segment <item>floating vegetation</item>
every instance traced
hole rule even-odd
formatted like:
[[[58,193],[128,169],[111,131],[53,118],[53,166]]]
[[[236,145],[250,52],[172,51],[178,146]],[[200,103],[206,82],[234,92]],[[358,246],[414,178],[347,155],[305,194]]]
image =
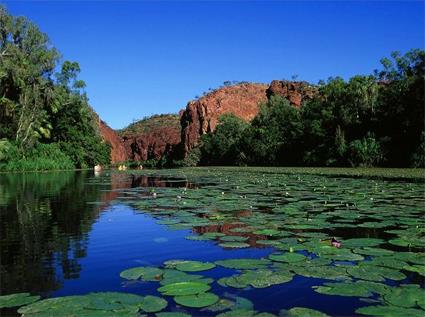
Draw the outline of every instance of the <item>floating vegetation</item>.
[[[127,269],[119,273],[121,277],[134,283],[153,283],[162,297],[120,293],[92,293],[87,295],[62,297],[42,300],[28,293],[0,296],[0,308],[26,305],[18,310],[25,316],[52,316],[56,315],[83,316],[134,316],[138,314],[153,313],[158,317],[185,317],[205,312],[221,317],[270,317],[279,312],[279,316],[297,317],[301,316],[324,317],[333,314],[305,307],[294,307],[283,310],[274,308],[267,312],[260,312],[257,304],[237,295],[269,287],[291,287],[296,280],[318,279],[312,283],[305,283],[305,290],[312,296],[328,295],[337,305],[342,296],[352,297],[355,306],[347,315],[360,314],[374,316],[425,316],[425,220],[423,208],[425,203],[423,182],[399,182],[380,179],[332,177],[292,173],[282,174],[276,169],[217,169],[188,169],[149,171],[160,176],[191,180],[197,186],[142,188],[135,190],[116,190],[124,198],[117,198],[122,203],[132,207],[138,212],[151,215],[158,225],[170,230],[185,230],[186,243],[225,249],[226,256],[198,261],[190,258],[169,260],[158,266],[141,266]],[[250,258],[250,250],[234,250],[242,248],[262,249],[261,258]],[[231,255],[240,253],[241,259]]]
[[[92,293],[85,295],[60,297],[47,299],[36,302],[27,306],[22,307],[17,311],[25,317],[54,316],[91,316],[95,317],[100,316],[137,316],[138,312],[157,312],[163,310],[167,305],[167,301],[159,297],[153,296],[141,296],[133,294],[113,292],[101,292],[99,293]]]
[[[34,302],[39,300],[41,296],[34,296],[29,293],[14,293],[16,294],[4,295],[0,296],[0,308],[11,307],[16,307],[26,305]]]
[[[216,295],[211,293],[205,292],[207,293],[200,293],[192,295],[180,296],[178,296],[174,297],[174,301],[178,304],[189,307],[195,308],[199,308],[209,306],[215,304],[219,299],[220,298]]]
[[[280,313],[280,316],[285,317],[329,317],[329,315],[328,315],[316,310],[302,307],[294,307],[286,311],[282,310]]]

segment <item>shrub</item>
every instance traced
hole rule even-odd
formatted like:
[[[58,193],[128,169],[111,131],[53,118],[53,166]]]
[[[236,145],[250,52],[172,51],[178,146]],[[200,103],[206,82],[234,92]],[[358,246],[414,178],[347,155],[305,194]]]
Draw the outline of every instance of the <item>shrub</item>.
[[[350,162],[352,166],[370,167],[378,165],[383,159],[383,155],[380,143],[372,136],[374,135],[369,135],[361,140],[357,139],[351,142],[349,146],[350,156]]]

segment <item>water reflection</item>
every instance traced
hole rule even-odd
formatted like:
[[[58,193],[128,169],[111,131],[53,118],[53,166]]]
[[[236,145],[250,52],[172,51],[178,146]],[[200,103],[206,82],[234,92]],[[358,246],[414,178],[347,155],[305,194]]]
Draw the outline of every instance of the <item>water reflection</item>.
[[[60,288],[64,279],[77,279],[82,269],[80,260],[87,255],[88,236],[100,213],[114,200],[120,195],[119,189],[139,187],[191,187],[195,186],[184,179],[165,180],[162,178],[109,172],[93,175],[93,171],[82,171],[80,172],[20,173],[10,174],[0,174],[0,266],[1,294],[20,292],[28,292],[46,295]]]

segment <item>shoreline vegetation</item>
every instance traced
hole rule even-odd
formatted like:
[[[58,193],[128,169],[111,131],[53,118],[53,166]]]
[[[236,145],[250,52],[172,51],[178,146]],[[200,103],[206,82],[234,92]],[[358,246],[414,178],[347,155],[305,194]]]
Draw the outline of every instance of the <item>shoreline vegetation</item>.
[[[188,153],[181,153],[181,142],[174,150],[158,159],[139,161],[113,162],[117,165],[153,167],[160,168],[202,166],[270,166],[382,167],[398,168],[415,167],[425,167],[424,91],[425,81],[425,50],[413,49],[403,55],[397,52],[381,60],[382,68],[369,75],[358,75],[346,80],[337,76],[312,86],[318,93],[296,109],[288,100],[279,96],[271,96],[250,123],[230,113],[221,116],[217,127],[213,132],[202,135],[199,144]],[[97,164],[108,168],[111,164],[111,145],[101,138],[99,118],[90,106],[83,81],[78,78],[80,68],[77,62],[61,61],[59,52],[52,46],[46,34],[42,33],[37,26],[25,18],[11,16],[4,7],[0,5],[0,25],[1,29],[0,46],[0,172],[20,171],[65,170],[92,168]],[[134,122],[128,127],[136,129],[141,122]]]

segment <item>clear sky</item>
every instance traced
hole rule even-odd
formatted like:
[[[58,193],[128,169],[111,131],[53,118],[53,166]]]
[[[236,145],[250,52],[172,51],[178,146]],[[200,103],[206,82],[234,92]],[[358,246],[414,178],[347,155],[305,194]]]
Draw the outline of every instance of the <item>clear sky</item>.
[[[227,80],[269,82],[274,79],[291,79],[292,75],[298,75],[298,79],[314,82],[337,75],[347,78],[353,75],[370,73],[379,66],[379,59],[396,50],[404,52],[412,48],[424,48],[424,1],[357,1],[353,2],[339,1],[275,1],[269,2],[193,1],[95,1],[91,2],[75,1],[3,1],[13,15],[25,15],[37,24],[50,38],[54,46],[62,53],[63,59],[78,61],[82,69],[81,79],[85,80],[91,104],[104,120],[114,128],[122,128],[137,119],[150,114],[176,112],[185,107],[187,102],[208,89],[217,87]]]

